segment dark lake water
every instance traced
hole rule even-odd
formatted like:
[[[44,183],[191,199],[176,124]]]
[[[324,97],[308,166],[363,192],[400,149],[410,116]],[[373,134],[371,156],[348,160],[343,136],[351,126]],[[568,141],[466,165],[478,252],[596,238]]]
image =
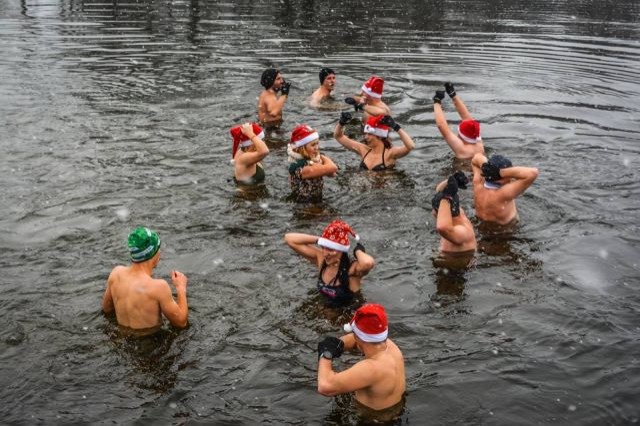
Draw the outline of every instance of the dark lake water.
[[[316,393],[316,342],[325,334],[339,334],[347,313],[336,319],[323,312],[314,290],[316,270],[282,244],[287,231],[318,233],[336,216],[350,223],[378,264],[363,283],[363,299],[385,305],[390,316],[390,335],[405,353],[408,398],[401,423],[414,425],[513,424],[616,425],[640,422],[640,170],[640,3],[636,1],[351,1],[128,2],[8,0],[0,3],[0,181],[3,201],[0,207],[0,319],[0,415],[4,424],[118,423],[163,424],[358,424],[352,398],[325,398]],[[450,80],[482,126],[486,150],[510,157],[514,164],[539,167],[540,177],[518,203],[522,223],[511,237],[480,233],[476,266],[463,273],[449,273],[432,265],[439,240],[429,208],[434,185],[458,166],[434,124],[431,96]],[[231,181],[229,126],[254,118],[261,71],[273,64],[294,84],[284,114],[282,141],[297,123],[307,122],[321,133],[321,147],[340,167],[338,178],[325,181],[325,203],[312,207],[289,203],[284,142],[271,141],[271,154],[265,161],[267,192],[258,194],[239,193]],[[179,269],[189,276],[190,327],[182,332],[168,328],[151,340],[122,336],[112,320],[99,311],[108,271],[127,261],[126,236],[139,223],[159,230],[164,254],[156,275],[167,278],[170,270]],[[331,136],[340,112],[314,110],[304,100],[318,86],[317,72],[324,65],[337,70],[337,99],[353,94],[372,73],[386,78],[384,99],[418,147],[385,176],[359,173],[355,154],[345,151]],[[474,219],[470,192],[465,192],[461,204]],[[444,107],[452,125],[458,122],[450,102]],[[344,369],[358,358],[348,356],[334,365]]]

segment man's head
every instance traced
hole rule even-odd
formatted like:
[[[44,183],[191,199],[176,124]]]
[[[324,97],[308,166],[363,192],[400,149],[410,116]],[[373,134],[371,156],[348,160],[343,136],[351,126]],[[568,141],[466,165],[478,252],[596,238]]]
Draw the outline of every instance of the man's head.
[[[260,83],[264,88],[268,90],[272,88],[278,90],[282,83],[282,77],[280,71],[274,68],[269,68],[264,71],[261,77]]]
[[[378,343],[386,341],[388,334],[388,325],[387,316],[383,306],[378,304],[365,304],[358,309],[349,323],[344,325],[345,332],[353,332],[357,339],[366,343]]]
[[[128,246],[131,259],[134,263],[140,263],[152,259],[159,251],[161,243],[160,239],[157,233],[145,227],[139,226],[134,229],[128,236]]]
[[[511,161],[507,158],[501,155],[496,154],[496,155],[491,156],[485,165],[483,165],[483,176],[487,182],[497,182],[501,180],[500,174],[499,170],[512,167]]]
[[[335,71],[329,68],[322,68],[319,73],[319,76],[320,84],[327,87],[329,90],[333,90],[333,89],[335,85]]]

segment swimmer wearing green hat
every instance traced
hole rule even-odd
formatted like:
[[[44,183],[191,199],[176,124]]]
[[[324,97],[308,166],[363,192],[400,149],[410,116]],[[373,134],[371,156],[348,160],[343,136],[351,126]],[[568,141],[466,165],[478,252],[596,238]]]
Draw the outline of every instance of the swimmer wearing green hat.
[[[159,262],[161,241],[157,233],[145,227],[140,227],[133,229],[128,238],[128,247],[132,264],[128,266],[117,265],[110,274],[108,280],[102,303],[103,312],[108,313],[115,312],[118,324],[132,329],[153,332],[162,325],[162,314],[166,317],[173,326],[181,328],[186,327],[188,320],[187,287],[187,277],[182,273],[175,270],[171,272],[172,282],[176,289],[177,301],[173,298],[171,289],[165,280],[152,278],[152,272]]]

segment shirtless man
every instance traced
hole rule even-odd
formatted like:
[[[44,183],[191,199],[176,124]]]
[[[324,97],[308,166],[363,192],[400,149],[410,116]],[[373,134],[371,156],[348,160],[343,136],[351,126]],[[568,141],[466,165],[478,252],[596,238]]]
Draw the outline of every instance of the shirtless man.
[[[335,87],[336,77],[335,73],[332,69],[328,68],[322,68],[319,73],[320,86],[311,96],[310,103],[312,106],[316,106],[320,105],[323,101],[331,97],[331,94]]]
[[[444,254],[471,252],[475,251],[477,244],[474,230],[470,221],[459,204],[458,187],[466,188],[467,179],[463,172],[457,172],[454,176],[449,177],[446,181],[440,182],[436,187],[437,192],[432,199],[433,214],[437,219],[436,224],[436,228],[441,237],[440,244],[440,251]]]
[[[438,90],[433,98],[434,104],[434,115],[437,126],[441,134],[454,153],[455,157],[462,160],[471,159],[475,153],[484,153],[484,148],[480,134],[480,123],[474,120],[460,97],[456,95],[455,89],[452,83],[445,83],[445,90],[452,100],[458,113],[463,121],[459,125],[457,134],[450,129],[447,122],[442,109],[441,102],[444,98],[444,91]]]
[[[402,409],[406,384],[404,358],[398,346],[388,338],[388,326],[386,312],[380,304],[365,304],[356,311],[350,323],[345,325],[346,334],[340,338],[327,337],[318,344],[318,392],[325,396],[333,396],[344,393],[355,392],[355,398],[358,403],[371,411]],[[332,371],[332,359],[340,356],[344,350],[355,350],[359,350],[365,358],[346,370],[339,372]]]
[[[171,290],[166,280],[152,278],[152,272],[159,262],[161,241],[156,233],[144,227],[136,227],[128,237],[128,245],[131,259],[133,263],[129,266],[116,266],[109,275],[107,286],[102,302],[102,308],[105,313],[115,312],[118,324],[135,330],[156,331],[162,324],[161,312],[174,327],[185,328],[188,320],[187,289],[187,277],[179,271],[172,271],[172,281],[177,293],[177,303],[173,298]]]
[[[258,102],[258,119],[261,124],[266,127],[277,127],[282,121],[282,111],[287,100],[291,84],[285,81],[278,69],[270,68],[263,72],[261,79],[261,84],[264,88],[263,92],[260,94]],[[278,91],[280,91],[280,97],[276,96]]]
[[[518,221],[518,214],[515,199],[531,186],[538,176],[538,169],[530,167],[513,167],[510,160],[500,155],[493,155],[489,160],[482,154],[478,153],[472,157],[473,182],[476,216],[483,221],[496,223],[500,225],[507,225]]]
[[[361,94],[358,96],[345,98],[346,103],[354,106],[356,112],[359,111],[363,111],[362,121],[365,125],[371,116],[386,115],[391,115],[391,109],[381,100],[384,84],[384,80],[377,76],[372,76],[368,81],[364,83],[361,89]]]

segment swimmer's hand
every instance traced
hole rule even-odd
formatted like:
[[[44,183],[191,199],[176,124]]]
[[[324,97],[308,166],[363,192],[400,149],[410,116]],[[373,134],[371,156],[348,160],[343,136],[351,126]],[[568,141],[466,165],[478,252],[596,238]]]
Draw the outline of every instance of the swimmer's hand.
[[[286,82],[283,82],[282,86],[280,90],[282,95],[288,95],[292,83],[284,81]]]
[[[339,120],[339,124],[342,126],[344,126],[352,120],[352,114],[349,112],[342,112]]]
[[[174,269],[171,273],[171,277],[173,285],[178,289],[183,288],[186,290],[187,286],[188,279],[187,279],[186,275]]]
[[[432,98],[434,102],[440,104],[442,100],[443,100],[445,96],[445,92],[441,90],[437,90],[435,93],[434,97]]]
[[[458,183],[455,177],[451,175],[448,179],[446,187],[442,190],[443,197],[446,198],[451,199],[458,194]]]
[[[452,83],[448,82],[444,84],[446,92],[452,99],[456,96],[456,94],[455,89]]]
[[[353,254],[356,259],[357,259],[357,251],[361,251],[365,253],[366,253],[366,251],[364,247],[361,243],[357,243],[354,249]]]
[[[465,174],[465,173],[461,171],[456,171],[453,176],[457,182],[459,188],[463,189],[467,189],[467,185],[469,181],[469,179]]]
[[[346,99],[345,97],[345,103],[350,104],[348,105],[353,105],[356,112],[364,109],[364,103],[359,103],[355,98],[351,97],[347,97]]]
[[[242,133],[250,139],[252,139],[255,135],[255,134],[253,130],[253,126],[250,124],[252,123],[245,123],[241,125],[241,129]]]
[[[385,115],[380,119],[379,123],[388,126],[397,132],[400,130],[401,126],[395,122],[395,120],[390,116],[389,115]]]
[[[481,173],[484,178],[488,181],[496,181],[501,179],[500,173],[500,169],[496,166],[491,164],[488,161],[481,165]]]
[[[341,339],[331,336],[326,336],[322,341],[318,343],[318,359],[324,356],[322,355],[326,352],[330,357],[324,357],[330,359],[338,358],[342,355],[344,348],[344,343]]]

